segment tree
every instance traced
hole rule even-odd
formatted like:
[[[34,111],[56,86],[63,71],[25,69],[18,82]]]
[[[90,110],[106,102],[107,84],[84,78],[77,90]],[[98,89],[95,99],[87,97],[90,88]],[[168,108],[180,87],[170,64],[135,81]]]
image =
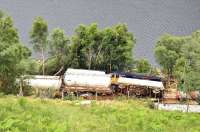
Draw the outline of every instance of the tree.
[[[32,28],[30,34],[31,42],[33,45],[34,50],[41,53],[42,61],[42,66],[43,76],[45,73],[45,51],[47,47],[47,42],[48,30],[48,26],[46,21],[41,17],[36,17],[33,23]]]
[[[64,69],[64,66],[68,65],[69,61],[70,61],[69,58],[70,54],[69,49],[70,51],[69,46],[70,42],[69,38],[65,35],[64,30],[60,29],[61,28],[57,28],[55,29],[54,29],[50,35],[49,40],[49,45],[51,58],[47,60],[48,63],[46,64],[50,64],[48,65],[50,66],[47,68],[53,67],[50,65],[54,63],[51,62],[57,62],[57,63],[54,67],[56,67],[52,69],[54,69],[55,72],[55,70],[59,70],[60,66],[62,70],[66,69],[66,67]],[[51,71],[49,71],[49,69],[48,70],[48,72],[53,72]]]
[[[163,35],[159,40],[156,45],[155,52],[155,56],[157,61],[163,68],[163,69],[168,75],[169,76],[173,75],[174,69],[174,67],[176,64],[177,59],[180,58],[181,54],[181,48],[182,46],[188,38],[186,37],[178,37],[167,34],[165,35]]]
[[[129,70],[132,68],[133,64],[133,48],[136,41],[133,34],[129,32],[128,33],[128,29],[127,25],[123,24],[118,24],[110,28],[106,28],[103,33],[104,33],[103,42],[103,48],[104,52],[103,54],[104,66],[109,67],[109,70],[110,71],[114,71],[118,70],[120,71],[125,70]],[[107,69],[108,69],[108,68],[104,68]]]
[[[199,78],[200,70],[200,44],[198,40],[198,33],[200,38],[200,34],[197,32],[195,32],[189,40],[187,40],[185,44],[182,46],[181,51],[181,58],[178,59],[175,68],[175,72],[180,84],[181,88],[182,91],[186,92],[187,96],[187,112],[189,108],[189,96],[191,91],[196,90],[200,90],[200,76]],[[195,37],[193,37],[194,34]]]
[[[119,24],[112,27],[100,30],[97,25],[95,23],[88,26],[82,25],[81,25],[75,30],[75,34],[72,39],[71,53],[72,63],[72,67],[79,68],[95,69],[107,71],[120,70],[126,70],[132,67],[133,57],[132,50],[133,52],[133,47],[135,43],[135,39],[133,35],[128,30],[127,26],[124,24]]]
[[[184,80],[185,84],[187,84],[187,89],[191,89],[195,90],[196,89],[200,90],[200,77],[197,75],[200,74],[200,44],[196,39],[192,37],[187,43],[183,45],[181,49],[182,53],[181,55],[182,57],[176,62],[180,62],[175,66],[177,66],[176,69],[179,76],[177,77]],[[200,38],[200,33],[199,36]]]
[[[27,59],[31,54],[30,50],[26,47],[21,44],[18,34],[17,30],[14,26],[13,21],[11,17],[4,14],[0,17],[0,61],[0,87],[1,87],[0,91],[2,91],[6,93],[13,93],[14,91],[14,83],[17,76],[20,76],[20,72],[18,72],[18,70],[17,66],[21,61],[23,59]]]
[[[88,26],[82,25],[81,25],[75,30],[75,34],[72,38],[72,43],[71,50],[72,56],[71,56],[73,60],[72,66],[83,68],[91,69],[95,69],[97,65],[97,60],[99,57],[101,53],[102,49],[102,34],[100,30],[98,28],[96,23],[94,23]]]
[[[149,61],[145,59],[141,59],[137,61],[136,62],[136,66],[137,72],[142,73],[146,73],[150,72],[151,68],[151,66],[149,62],[147,62]]]

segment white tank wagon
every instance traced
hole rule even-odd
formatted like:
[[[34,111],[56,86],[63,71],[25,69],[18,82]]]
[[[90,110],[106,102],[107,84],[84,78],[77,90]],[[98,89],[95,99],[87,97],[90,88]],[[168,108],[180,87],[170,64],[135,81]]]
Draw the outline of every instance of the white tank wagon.
[[[76,69],[68,68],[66,72],[64,73],[67,74],[74,74],[87,75],[105,75],[107,74],[103,71],[91,70],[80,69]]]
[[[61,86],[62,82],[62,78],[61,80],[60,76],[47,76],[37,75],[33,76],[27,77],[28,78],[23,81],[27,82],[27,85],[33,88],[44,89],[52,89],[59,90]]]
[[[127,73],[113,73],[112,76],[112,84],[111,86],[115,93],[119,93],[119,92],[124,94],[138,96],[148,96],[152,97],[153,96],[162,97],[164,90],[165,89],[162,81],[161,78],[157,77],[143,75]]]
[[[164,90],[164,88],[163,83],[158,81],[146,80],[131,78],[119,77],[118,82],[120,84],[127,84],[131,85],[142,86],[150,88],[152,88],[160,90]]]
[[[89,70],[83,70],[85,71],[80,71],[72,73],[66,72],[64,76],[64,79],[65,89],[72,91],[82,91],[103,92],[111,92],[110,86],[111,84],[111,76],[106,74],[104,73],[106,72],[98,72],[100,71],[94,72],[96,71],[86,72]],[[82,74],[79,73],[82,72]]]
[[[109,75],[87,75],[71,74],[65,74],[64,78],[64,82],[66,86],[74,86],[89,87],[107,88],[109,87],[111,83],[111,79]]]

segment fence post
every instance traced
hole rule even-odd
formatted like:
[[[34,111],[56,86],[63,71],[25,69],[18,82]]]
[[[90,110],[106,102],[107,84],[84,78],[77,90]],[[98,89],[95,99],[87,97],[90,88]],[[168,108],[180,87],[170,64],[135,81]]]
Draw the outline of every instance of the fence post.
[[[97,91],[95,90],[96,91],[95,96],[97,102]]]
[[[62,100],[64,100],[64,90],[62,88]]]

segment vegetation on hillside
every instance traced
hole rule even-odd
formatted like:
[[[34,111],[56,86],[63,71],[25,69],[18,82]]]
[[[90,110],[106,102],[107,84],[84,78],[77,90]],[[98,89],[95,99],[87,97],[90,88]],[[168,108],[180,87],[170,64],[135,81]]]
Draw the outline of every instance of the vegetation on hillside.
[[[22,75],[27,74],[62,75],[68,67],[74,68],[93,69],[97,70],[101,70],[109,72],[117,70],[128,70],[132,69],[133,65],[133,60],[132,51],[136,41],[134,35],[128,31],[128,28],[126,24],[118,24],[104,29],[100,29],[96,23],[87,26],[85,25],[79,25],[75,30],[75,34],[70,38],[66,36],[64,29],[56,28],[51,31],[49,31],[47,22],[41,17],[37,17],[34,19],[32,27],[30,33],[30,43],[32,44],[34,51],[39,52],[41,55],[40,60],[32,59],[30,58],[31,54],[31,51],[21,43],[19,35],[17,30],[11,17],[6,15],[2,12],[0,12],[0,57],[0,91],[6,93],[16,93],[15,80]]]
[[[30,32],[30,41],[35,51],[41,53],[41,60],[31,58],[31,51],[22,44],[17,30],[11,17],[0,11],[0,93],[9,94],[15,94],[19,91],[15,85],[15,80],[25,74],[36,75],[34,74],[53,75],[63,75],[64,71],[69,67],[74,68],[79,68],[101,70],[109,72],[116,71],[121,71],[128,72],[133,71],[142,73],[158,75],[158,71],[156,67],[152,67],[146,59],[136,60],[132,53],[136,40],[135,36],[129,32],[127,24],[118,24],[106,28],[100,29],[96,23],[88,25],[79,25],[75,30],[72,36],[68,37],[63,29],[57,28],[49,31],[47,22],[41,17],[37,17],[33,22],[32,28]],[[124,131],[200,131],[199,114],[174,112],[166,112],[149,109],[147,100],[132,100],[114,101],[92,102],[90,106],[80,105],[80,101],[72,101],[50,100],[25,98],[0,95],[0,131],[13,131],[17,132],[26,131],[39,132],[48,131],[52,132],[73,131],[112,131]],[[169,34],[161,36],[156,44],[155,51],[155,57],[160,66],[162,73],[169,77],[175,77],[184,86],[183,89],[187,92],[194,90],[199,90],[200,86],[200,31],[196,31],[191,36],[183,37],[174,36]]]
[[[16,91],[16,89],[14,89],[14,84],[16,77],[17,77],[21,74],[22,74],[24,67],[20,67],[19,65],[22,60],[27,60],[31,54],[31,52],[28,48],[24,46],[20,40],[17,30],[14,26],[14,24],[12,18],[3,13],[0,13],[1,14],[0,17],[0,92],[11,93],[15,93]]]
[[[180,37],[167,34],[162,36],[161,37],[158,41],[155,48],[155,56],[158,62],[162,67],[163,72],[169,76],[167,77],[175,77],[179,80],[180,86],[184,86],[181,89],[187,92],[191,91],[192,90],[199,90],[200,88],[200,75],[199,77],[200,71],[200,31],[196,31],[190,36]]]
[[[148,102],[144,100],[133,100],[111,101],[106,101],[94,102],[90,105],[81,105],[79,101],[72,101],[50,100],[23,98],[6,96],[0,98],[0,131],[13,131],[18,132],[27,131],[36,132],[40,131],[59,132],[68,131],[75,132],[73,131],[80,132],[95,131],[100,132],[104,131],[115,132],[129,132],[136,131],[151,132],[158,131],[187,132],[200,131],[200,124],[199,120],[200,116],[199,114],[175,112],[168,112],[150,109],[148,107]]]
[[[16,78],[21,75],[28,74],[62,75],[68,67],[76,68],[102,70],[108,72],[117,71],[132,72],[130,71],[157,75],[159,70],[155,67],[151,66],[145,58],[138,60],[134,58],[132,53],[134,46],[136,43],[136,39],[134,35],[128,31],[128,26],[125,24],[117,24],[110,27],[100,29],[96,23],[93,23],[89,25],[85,25],[81,24],[75,29],[74,34],[70,37],[68,37],[63,29],[56,28],[51,31],[49,31],[47,22],[41,17],[35,17],[30,33],[30,41],[33,46],[33,49],[41,54],[41,60],[30,59],[31,51],[23,45],[18,34],[18,32],[11,17],[0,11],[0,91],[6,93],[16,93],[15,82]],[[162,73],[170,77],[175,77],[184,87],[185,91],[191,90],[199,90],[200,84],[200,60],[200,31],[196,31],[189,36],[183,37],[175,36],[168,34],[166,34],[160,37],[156,44],[155,51],[155,56],[158,63],[160,64]]]

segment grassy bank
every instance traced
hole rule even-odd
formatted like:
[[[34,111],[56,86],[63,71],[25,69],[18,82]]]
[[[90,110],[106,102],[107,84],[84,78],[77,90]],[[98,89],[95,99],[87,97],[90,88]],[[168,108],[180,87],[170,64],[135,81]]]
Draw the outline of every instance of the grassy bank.
[[[32,132],[66,132],[70,131],[75,132],[87,132],[94,131],[105,132],[103,131],[111,132],[142,131],[175,131],[180,132],[184,131],[187,132],[200,131],[200,114],[173,112],[167,112],[149,109],[146,101],[139,100],[119,101],[114,101],[94,102],[89,106],[80,105],[78,101],[74,101],[48,100],[25,98],[14,97],[10,96],[0,97],[0,132],[8,131],[17,132],[25,132],[23,131]]]

